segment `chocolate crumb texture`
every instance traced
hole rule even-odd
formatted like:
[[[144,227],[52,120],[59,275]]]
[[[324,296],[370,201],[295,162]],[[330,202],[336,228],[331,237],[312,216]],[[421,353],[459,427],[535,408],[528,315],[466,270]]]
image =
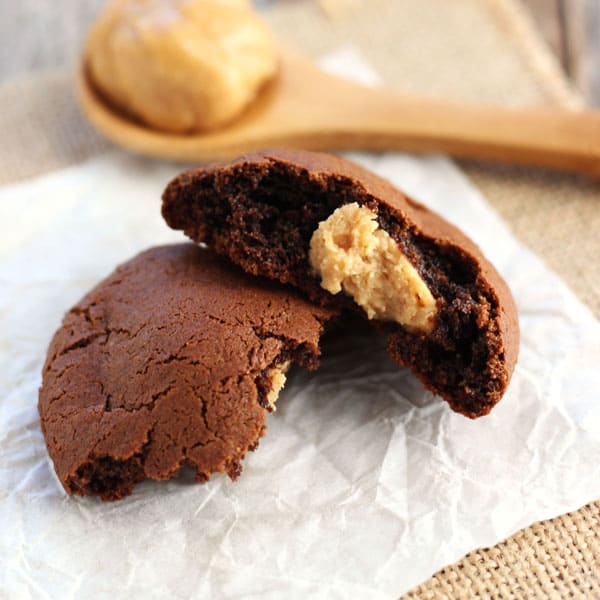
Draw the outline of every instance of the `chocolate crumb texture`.
[[[518,356],[519,342],[518,316],[512,294],[501,276],[472,241],[447,221],[393,187],[390,183],[353,163],[333,155],[291,150],[273,150],[246,155],[232,162],[216,164],[184,172],[169,184],[163,196],[163,217],[172,228],[183,230],[191,239],[209,246],[250,273],[293,285],[319,306],[354,311],[370,320],[386,337],[389,351],[396,362],[411,369],[427,388],[444,398],[454,410],[472,418],[487,414],[505,394]]]

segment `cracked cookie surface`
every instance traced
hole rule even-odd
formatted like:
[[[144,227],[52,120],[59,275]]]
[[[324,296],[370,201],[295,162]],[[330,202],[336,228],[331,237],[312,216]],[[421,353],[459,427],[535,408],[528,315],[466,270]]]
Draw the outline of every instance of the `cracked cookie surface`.
[[[39,395],[39,411],[46,444],[59,479],[69,494],[101,496],[106,501],[130,495],[133,485],[145,479],[163,480],[176,476],[184,465],[195,469],[197,481],[205,482],[213,472],[227,472],[233,479],[241,473],[240,463],[247,451],[255,449],[265,429],[265,418],[282,383],[278,376],[291,361],[313,369],[318,365],[319,339],[325,323],[337,314],[330,309],[316,307],[277,284],[248,276],[209,251],[189,243],[150,249],[119,267],[68,312],[50,344]]]

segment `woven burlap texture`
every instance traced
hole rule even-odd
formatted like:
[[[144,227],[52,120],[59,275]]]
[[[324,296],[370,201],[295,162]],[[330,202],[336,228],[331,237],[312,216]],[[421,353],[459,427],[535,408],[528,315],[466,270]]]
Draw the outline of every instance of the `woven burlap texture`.
[[[315,1],[290,0],[279,2],[267,15],[280,39],[313,57],[346,44],[356,44],[388,85],[397,89],[439,97],[517,105],[555,104],[577,109],[581,100],[568,86],[552,56],[543,45],[528,17],[514,0],[354,0],[329,19]],[[567,597],[600,598],[600,501],[571,514],[530,526],[493,548],[473,552],[459,562],[443,570],[406,596],[412,598],[478,598]],[[508,222],[518,237],[546,260],[574,290],[600,317],[600,209],[600,184],[581,178],[529,169],[482,165],[471,162],[462,164],[467,173]],[[0,182],[15,181],[77,163],[111,146],[96,134],[77,110],[71,77],[60,72],[17,81],[0,87],[0,121],[4,150],[0,159]]]

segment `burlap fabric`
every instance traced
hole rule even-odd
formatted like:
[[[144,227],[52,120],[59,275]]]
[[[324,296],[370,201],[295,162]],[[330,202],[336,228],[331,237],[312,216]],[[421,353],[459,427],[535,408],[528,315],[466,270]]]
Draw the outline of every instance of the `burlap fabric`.
[[[356,44],[390,87],[441,97],[519,105],[554,104],[577,109],[582,100],[572,91],[526,15],[514,0],[354,0],[328,18],[315,1],[291,0],[279,2],[267,15],[279,37],[312,57],[345,44]],[[574,513],[528,527],[493,548],[475,551],[407,594],[407,598],[567,598],[600,598],[600,502],[595,502]],[[583,178],[529,169],[494,166],[465,162],[463,168],[512,227],[517,236],[546,260],[594,312],[600,317],[600,183]],[[0,89],[0,127],[3,149],[0,159],[0,182],[15,181],[71,165],[104,151],[111,146],[95,134],[78,111],[69,75],[62,71],[4,84]]]

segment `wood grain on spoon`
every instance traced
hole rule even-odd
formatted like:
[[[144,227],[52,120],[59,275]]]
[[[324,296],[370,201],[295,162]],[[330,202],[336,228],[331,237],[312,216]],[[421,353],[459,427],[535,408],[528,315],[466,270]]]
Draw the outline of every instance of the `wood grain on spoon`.
[[[440,101],[398,94],[382,88],[370,88],[325,74],[310,62],[287,51],[282,51],[280,72],[242,116],[226,128],[208,132],[180,135],[153,130],[128,118],[106,103],[95,91],[82,68],[79,75],[78,89],[83,108],[94,125],[111,140],[133,151],[150,156],[188,161],[200,161],[232,157],[246,151],[275,146],[322,150],[404,150],[414,152],[438,152],[460,157],[542,166],[561,170],[600,175],[600,112],[585,111],[575,112],[549,108],[514,109]]]

